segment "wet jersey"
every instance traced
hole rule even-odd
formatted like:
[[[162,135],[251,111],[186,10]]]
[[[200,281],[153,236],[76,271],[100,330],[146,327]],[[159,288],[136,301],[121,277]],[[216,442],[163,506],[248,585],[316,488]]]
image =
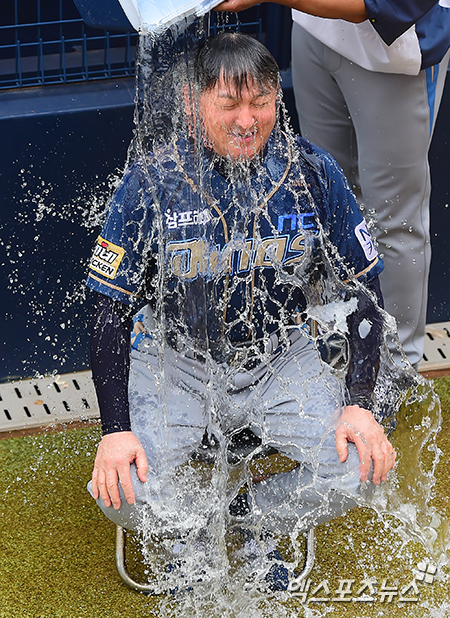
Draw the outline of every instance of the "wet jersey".
[[[113,197],[106,220],[92,256],[87,286],[125,304],[148,305],[163,317],[167,338],[174,347],[180,348],[189,341],[197,347],[210,349],[220,359],[227,346],[260,339],[290,323],[294,324],[308,302],[314,302],[313,288],[320,289],[329,277],[342,281],[354,278],[369,281],[382,271],[382,263],[347,181],[331,156],[301,138],[290,139],[283,134],[271,135],[261,162],[231,176],[225,164],[219,165],[206,153],[197,156],[191,142],[181,140],[135,163],[125,175]]]

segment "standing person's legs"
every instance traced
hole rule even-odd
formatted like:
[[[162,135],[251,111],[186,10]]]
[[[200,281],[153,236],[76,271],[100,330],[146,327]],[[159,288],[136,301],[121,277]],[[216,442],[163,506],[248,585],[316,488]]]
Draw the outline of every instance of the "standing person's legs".
[[[375,233],[385,266],[380,278],[386,308],[397,320],[399,338],[411,363],[416,364],[422,359],[425,331],[429,272],[431,256],[429,224],[429,205],[431,186],[428,154],[436,111],[439,106],[448,58],[436,73],[434,84],[427,84],[427,72],[423,71],[417,76],[411,76],[370,72],[344,59],[339,69],[333,75],[345,97],[356,132],[361,190],[361,201],[367,214],[373,213],[376,222]]]
[[[341,167],[355,192],[359,192],[357,149],[355,132],[345,100],[336,82],[331,76],[329,67],[339,68],[340,56],[325,46],[294,22],[292,32],[292,68],[295,99],[302,136],[331,153]]]
[[[361,202],[369,216],[374,215],[376,220],[376,235],[386,267],[380,278],[387,311],[396,317],[400,339],[411,363],[418,363],[422,356],[426,314],[430,257],[429,216],[430,177],[428,162],[428,153],[432,130],[442,94],[448,55],[437,69],[422,71],[418,76],[369,72],[327,48],[300,28],[293,27],[293,53],[295,57],[294,88],[299,95],[298,105],[301,124],[307,127],[307,137],[330,151],[348,174],[348,159],[329,134],[334,132],[339,140],[345,139],[328,119],[333,110],[342,115],[343,101],[355,129],[361,190]],[[305,104],[305,93],[311,85],[310,103]],[[349,179],[354,182],[355,174]]]

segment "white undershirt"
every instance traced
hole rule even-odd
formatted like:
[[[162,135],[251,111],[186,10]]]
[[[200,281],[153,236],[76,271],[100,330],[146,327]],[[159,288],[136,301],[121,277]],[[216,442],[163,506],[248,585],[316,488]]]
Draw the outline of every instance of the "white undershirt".
[[[327,46],[351,61],[368,70],[380,72],[416,75],[420,72],[422,57],[414,25],[389,46],[385,44],[372,25],[369,20],[356,24],[341,20],[316,17],[293,9],[292,16],[294,21]],[[441,4],[445,2],[450,4],[450,0],[441,0]]]

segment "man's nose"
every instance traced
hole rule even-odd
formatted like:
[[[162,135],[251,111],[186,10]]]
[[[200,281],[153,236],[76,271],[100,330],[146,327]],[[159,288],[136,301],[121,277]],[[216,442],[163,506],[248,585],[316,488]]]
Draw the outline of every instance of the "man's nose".
[[[252,129],[256,121],[254,113],[250,106],[243,106],[239,111],[239,113],[236,119],[236,122],[238,126],[245,130]]]

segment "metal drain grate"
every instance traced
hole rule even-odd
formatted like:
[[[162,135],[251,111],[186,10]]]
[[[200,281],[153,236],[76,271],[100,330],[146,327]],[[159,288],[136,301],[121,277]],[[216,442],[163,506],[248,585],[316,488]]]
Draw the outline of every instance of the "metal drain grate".
[[[90,371],[80,372],[0,384],[0,432],[37,427],[58,423],[97,418],[99,414],[95,391]]]
[[[78,372],[48,377],[25,380],[10,383],[0,384],[0,432],[38,427],[51,424],[99,418],[99,411],[91,371]],[[423,372],[450,369],[450,322],[427,324],[423,359],[419,365],[419,371]]]
[[[450,322],[428,324],[426,328],[424,351],[424,355],[422,360],[419,364],[419,371],[422,372],[450,369]]]

